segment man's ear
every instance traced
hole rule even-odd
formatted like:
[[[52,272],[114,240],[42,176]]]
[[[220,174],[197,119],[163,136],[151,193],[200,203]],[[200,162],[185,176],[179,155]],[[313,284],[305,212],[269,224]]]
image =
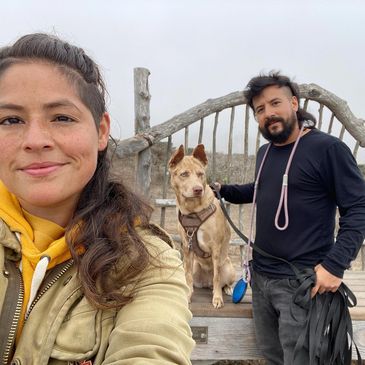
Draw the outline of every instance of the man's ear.
[[[193,153],[192,155],[201,162],[202,162],[203,165],[206,166],[208,162],[205,151],[205,148],[203,144],[199,144],[194,148]]]
[[[110,130],[110,117],[108,113],[104,113],[101,119],[98,131],[98,149],[99,151],[103,151],[107,146],[109,138]]]
[[[292,96],[291,101],[292,107],[295,112],[297,112],[299,108],[299,102],[296,96]]]
[[[185,146],[181,145],[179,147],[172,156],[169,161],[168,165],[170,169],[174,167],[183,159],[185,154],[184,151],[184,147]]]

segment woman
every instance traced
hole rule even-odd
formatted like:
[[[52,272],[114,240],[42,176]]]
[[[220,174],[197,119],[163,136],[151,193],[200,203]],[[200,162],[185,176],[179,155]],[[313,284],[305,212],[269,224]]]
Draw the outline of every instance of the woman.
[[[97,65],[81,49],[46,34],[31,34],[20,38],[14,45],[0,49],[0,314],[0,364],[7,364],[188,364],[193,342],[188,322],[191,317],[187,303],[187,289],[179,256],[172,246],[170,238],[160,229],[149,224],[150,208],[118,182],[110,181],[107,151],[110,123],[105,104],[105,87]]]

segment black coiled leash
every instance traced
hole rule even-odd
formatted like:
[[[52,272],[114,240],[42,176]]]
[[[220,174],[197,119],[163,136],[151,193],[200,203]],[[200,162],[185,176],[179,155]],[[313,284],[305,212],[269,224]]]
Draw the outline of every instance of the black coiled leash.
[[[352,291],[342,282],[336,292],[327,292],[323,294],[318,294],[311,298],[311,289],[315,285],[316,275],[312,269],[306,269],[301,271],[298,279],[300,284],[293,297],[292,305],[296,305],[302,308],[307,312],[307,316],[304,322],[305,327],[297,342],[295,347],[293,364],[305,364],[309,354],[309,365],[350,365],[352,357],[352,344],[354,344],[357,355],[357,364],[361,365],[362,361],[360,353],[357,346],[353,340],[352,324],[350,315],[349,308],[356,306],[357,302],[356,298]],[[291,307],[292,318],[296,319]]]
[[[299,285],[293,296],[290,311],[294,320],[299,321],[294,314],[293,306],[296,305],[304,309],[307,313],[307,317],[303,323],[304,329],[297,341],[294,352],[294,356],[293,365],[339,365],[351,365],[352,353],[352,344],[354,344],[357,355],[357,364],[362,365],[362,360],[359,350],[353,339],[353,335],[352,324],[349,309],[356,306],[357,302],[356,297],[343,281],[336,292],[328,292],[311,297],[311,289],[315,286],[316,280],[316,275],[313,269],[305,269],[301,271],[287,260],[269,254],[252,243],[252,249],[264,256],[284,262],[290,266],[295,274],[298,281]],[[249,240],[235,225],[231,219],[226,209],[220,193],[214,183],[210,186],[219,200],[223,213],[233,229],[244,241],[247,244]]]

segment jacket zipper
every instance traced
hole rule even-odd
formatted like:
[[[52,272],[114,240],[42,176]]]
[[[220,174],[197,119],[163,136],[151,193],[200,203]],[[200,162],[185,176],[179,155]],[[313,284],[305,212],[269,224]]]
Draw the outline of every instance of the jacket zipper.
[[[8,291],[10,284],[14,286],[19,289],[19,291],[15,290],[10,291],[17,294],[17,299],[15,309],[13,316],[9,313],[10,317],[8,318],[13,318],[10,326],[5,347],[4,348],[3,356],[2,360],[4,365],[8,364],[9,357],[15,340],[17,327],[20,317],[24,295],[24,287],[20,271],[15,265],[9,265],[9,286],[7,290],[7,295],[11,294]],[[14,282],[10,281],[10,275],[14,275]]]
[[[2,362],[4,365],[8,364],[9,359],[12,348],[15,340],[17,327],[20,317],[24,296],[24,287],[20,269],[10,264],[8,270],[9,268],[9,285],[7,290],[6,295],[12,295],[15,293],[14,297],[16,297],[16,304],[14,312],[7,315],[7,318],[13,318],[10,325],[7,337],[6,342],[2,356]],[[58,271],[52,276],[50,280],[43,288],[32,303],[25,317],[24,324],[28,318],[31,311],[35,305],[41,297],[73,264],[73,260],[70,260]]]
[[[73,265],[73,260],[69,260],[62,268],[53,275],[52,276],[42,289],[37,295],[35,299],[34,299],[25,316],[25,319],[24,324],[27,320],[32,310],[36,304],[45,293],[51,288],[54,283],[56,283],[59,278],[64,275],[67,270]]]

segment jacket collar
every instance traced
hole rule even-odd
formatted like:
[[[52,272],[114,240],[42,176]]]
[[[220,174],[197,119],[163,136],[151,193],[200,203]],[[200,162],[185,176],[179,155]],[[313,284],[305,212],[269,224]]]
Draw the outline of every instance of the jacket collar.
[[[14,232],[13,233],[1,218],[0,220],[0,244],[6,248],[6,257],[11,260],[14,261],[19,261],[21,258],[21,246]]]

